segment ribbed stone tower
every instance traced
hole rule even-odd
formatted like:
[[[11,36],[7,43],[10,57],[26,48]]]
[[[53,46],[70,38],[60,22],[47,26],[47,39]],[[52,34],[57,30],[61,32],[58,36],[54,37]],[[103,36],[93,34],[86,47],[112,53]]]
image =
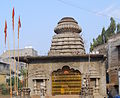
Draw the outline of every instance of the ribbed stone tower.
[[[81,26],[80,28],[76,20],[73,19],[75,18],[69,17],[65,17],[61,19],[58,23],[57,27],[55,27],[54,32],[57,34],[53,36],[51,47],[49,52],[48,55],[53,56],[59,56],[76,55],[85,54],[85,50],[83,40],[79,34],[82,31]]]

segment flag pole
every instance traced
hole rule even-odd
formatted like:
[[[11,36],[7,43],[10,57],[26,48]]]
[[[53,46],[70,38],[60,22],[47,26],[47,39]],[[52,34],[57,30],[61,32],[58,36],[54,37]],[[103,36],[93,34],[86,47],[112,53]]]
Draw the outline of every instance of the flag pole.
[[[14,54],[14,72],[15,70],[14,79],[14,89],[16,92],[16,67],[15,54],[15,37],[14,24],[14,13],[15,15],[14,11],[14,7],[13,6],[12,16],[12,20],[13,32],[13,44],[14,52],[13,50]]]
[[[19,72],[18,74],[19,70],[19,36],[18,38],[18,59],[17,72],[17,96],[18,94],[18,80],[19,78],[18,79],[19,75],[18,77]],[[18,32],[19,34],[19,29]]]
[[[13,29],[13,38],[14,36],[13,40],[14,39],[13,41],[14,45],[13,43],[14,49],[14,69],[15,73],[14,76],[15,74],[14,79],[14,83],[15,81],[14,85],[14,89],[16,92],[16,67],[15,54],[15,33]]]
[[[19,78],[18,79],[19,75],[18,77],[19,67],[19,30],[21,26],[20,17],[19,15],[18,26],[18,59],[17,72],[17,96],[18,94],[18,80]]]
[[[9,41],[9,36],[8,39],[8,47],[9,59],[10,71],[10,98],[12,98],[12,87],[11,74],[11,67],[10,58],[10,54]],[[5,36],[5,48],[6,46],[6,39],[8,35],[7,32],[7,23],[5,19],[5,26],[4,30]]]
[[[11,74],[11,68],[10,57],[10,53],[9,40],[9,35],[8,38],[8,46],[9,58],[10,70],[10,98],[12,98],[12,87]]]

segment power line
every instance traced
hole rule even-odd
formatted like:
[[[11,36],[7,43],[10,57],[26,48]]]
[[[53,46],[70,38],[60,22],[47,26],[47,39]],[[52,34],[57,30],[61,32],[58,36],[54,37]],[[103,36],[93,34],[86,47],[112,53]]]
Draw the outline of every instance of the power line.
[[[120,21],[120,19],[119,18],[108,15],[101,13],[100,13],[96,11],[94,11],[87,9],[84,8],[76,5],[74,4],[70,4],[72,3],[67,2],[64,0],[65,1],[61,0],[56,0],[64,4],[72,7],[77,8],[83,11],[94,14],[95,15],[104,16],[102,17],[107,17],[111,18],[112,17]]]

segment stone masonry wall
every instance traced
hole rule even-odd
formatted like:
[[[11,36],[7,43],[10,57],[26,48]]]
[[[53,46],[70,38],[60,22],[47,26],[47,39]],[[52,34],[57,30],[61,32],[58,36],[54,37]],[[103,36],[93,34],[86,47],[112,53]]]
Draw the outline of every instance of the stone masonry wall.
[[[74,68],[76,71],[76,69],[80,71],[82,74],[82,78],[84,78],[86,73],[88,73],[88,70],[89,62],[83,62],[85,61],[80,62],[76,62],[73,61],[69,62],[56,62],[52,63],[48,62],[38,63],[30,64],[29,66],[29,70],[28,87],[30,87],[31,91],[31,95],[34,95],[33,88],[34,88],[33,84],[34,86],[33,82],[33,78],[35,78],[35,75],[38,74],[39,71],[39,78],[46,78],[48,79],[46,83],[47,85],[47,95],[50,96],[51,94],[51,89],[52,91],[51,84],[51,74],[54,70],[55,71],[59,69],[62,69],[62,67],[67,65],[68,66],[71,68]],[[101,95],[105,96],[106,94],[106,81],[105,83],[106,79],[105,66],[103,62],[99,61],[95,61],[97,62],[91,62],[90,65],[89,70],[91,69],[95,69],[99,74],[100,78],[99,79],[99,85],[100,89],[99,91]]]
[[[110,83],[115,83],[113,84],[118,85],[118,71],[120,67],[119,61],[118,58],[118,47],[116,47],[120,45],[120,34],[118,34],[112,37],[111,38],[110,40],[109,38],[108,45],[108,61],[109,69]]]

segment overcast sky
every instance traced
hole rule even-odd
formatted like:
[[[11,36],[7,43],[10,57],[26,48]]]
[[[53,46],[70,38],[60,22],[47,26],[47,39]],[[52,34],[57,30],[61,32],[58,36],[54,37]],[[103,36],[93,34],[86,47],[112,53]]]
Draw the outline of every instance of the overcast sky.
[[[20,39],[20,48],[24,48],[26,46],[31,46],[38,51],[38,53],[42,55],[47,54],[50,48],[51,44],[52,37],[55,33],[54,34],[54,29],[60,19],[66,16],[70,16],[72,17],[78,22],[82,29],[82,33],[81,33],[85,43],[85,47],[87,52],[89,51],[89,45],[93,38],[95,38],[100,34],[103,27],[107,28],[110,22],[110,17],[112,16],[116,19],[116,23],[120,22],[120,9],[119,4],[120,6],[120,0],[1,0],[0,5],[0,54],[2,54],[4,50],[8,50],[7,46],[5,49],[4,36],[4,29],[5,19],[7,20],[9,37],[10,49],[13,49],[13,41],[12,22],[12,9],[14,6],[15,10],[15,30],[16,36],[15,45],[17,50],[17,30],[18,18],[20,14],[21,20]]]

